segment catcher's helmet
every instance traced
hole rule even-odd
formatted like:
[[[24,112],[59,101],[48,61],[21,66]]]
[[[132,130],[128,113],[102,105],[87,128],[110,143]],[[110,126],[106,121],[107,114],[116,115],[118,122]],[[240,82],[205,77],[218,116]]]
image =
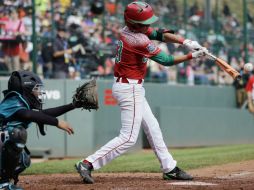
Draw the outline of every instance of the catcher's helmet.
[[[45,91],[43,89],[43,84],[41,80],[35,73],[27,71],[14,71],[9,79],[8,84],[8,91],[15,91],[20,93],[25,99],[28,103],[32,109],[40,109],[42,108],[42,104],[44,100]]]
[[[154,13],[152,7],[148,4],[144,2],[136,1],[129,4],[128,4],[125,10],[124,15],[125,22],[131,24],[138,24],[149,25],[157,21],[158,19],[158,17],[154,15]]]

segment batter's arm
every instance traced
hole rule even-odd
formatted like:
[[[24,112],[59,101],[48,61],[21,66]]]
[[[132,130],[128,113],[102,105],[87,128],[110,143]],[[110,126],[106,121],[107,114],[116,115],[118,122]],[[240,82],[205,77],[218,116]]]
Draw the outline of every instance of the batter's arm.
[[[185,39],[182,37],[178,35],[175,35],[173,30],[160,29],[156,30],[152,28],[149,28],[148,32],[147,33],[147,34],[149,38],[149,39],[153,40],[157,40],[159,41],[169,43],[167,42],[176,43],[183,44],[183,43]]]
[[[162,65],[167,66],[172,66],[188,60],[199,57],[203,55],[204,55],[203,49],[199,51],[195,52],[187,54],[188,55],[177,56],[167,55],[164,51],[160,51],[157,55],[150,57],[150,59]]]
[[[205,49],[207,48],[201,46],[197,41],[193,41],[188,39],[184,39],[183,37],[173,34],[169,33],[163,33],[163,38],[164,42],[168,42],[181,44],[189,50],[193,52],[194,51]]]
[[[166,32],[168,33],[163,33],[163,42],[170,43],[168,42],[173,43],[183,44],[183,43],[185,39],[181,36],[174,34],[170,33]]]
[[[156,40],[167,43],[176,43],[181,44],[189,50],[191,51],[195,51],[203,49],[204,47],[201,46],[197,41],[193,41],[188,39],[186,39],[181,36],[174,34],[174,31],[170,30],[160,29],[156,30],[151,28],[149,28],[146,34],[151,40]]]

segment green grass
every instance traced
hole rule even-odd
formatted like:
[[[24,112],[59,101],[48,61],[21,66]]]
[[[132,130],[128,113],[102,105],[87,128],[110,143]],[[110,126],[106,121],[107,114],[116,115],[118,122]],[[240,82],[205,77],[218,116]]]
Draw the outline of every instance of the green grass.
[[[254,159],[254,144],[247,145],[242,145],[222,146],[201,148],[179,149],[174,149],[170,150],[173,156],[178,162],[178,166],[179,166],[187,170],[192,169],[215,165],[219,165],[228,163]],[[160,168],[159,163],[152,151],[139,151],[141,152],[126,154],[121,156],[96,172],[160,172]],[[73,165],[80,159],[68,159],[66,160],[54,160],[41,163],[32,164],[32,165],[24,174],[40,174],[63,173],[71,173],[75,172]]]

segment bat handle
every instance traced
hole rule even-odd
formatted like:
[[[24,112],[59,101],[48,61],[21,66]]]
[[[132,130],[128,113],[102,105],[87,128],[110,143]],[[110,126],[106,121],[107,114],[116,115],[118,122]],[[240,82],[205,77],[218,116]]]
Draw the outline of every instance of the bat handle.
[[[215,60],[217,59],[217,57],[211,53],[209,52],[205,54],[207,55]]]

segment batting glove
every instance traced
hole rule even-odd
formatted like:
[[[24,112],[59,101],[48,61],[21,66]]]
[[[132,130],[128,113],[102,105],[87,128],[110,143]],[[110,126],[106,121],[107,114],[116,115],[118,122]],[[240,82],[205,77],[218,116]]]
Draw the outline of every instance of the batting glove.
[[[208,50],[206,48],[202,47],[203,48],[199,50],[192,53],[191,54],[192,58],[195,58],[193,59],[198,58],[204,56],[208,53]]]
[[[192,41],[188,39],[187,39],[183,41],[183,45],[190,50],[193,51],[199,50],[203,48],[197,41]]]

